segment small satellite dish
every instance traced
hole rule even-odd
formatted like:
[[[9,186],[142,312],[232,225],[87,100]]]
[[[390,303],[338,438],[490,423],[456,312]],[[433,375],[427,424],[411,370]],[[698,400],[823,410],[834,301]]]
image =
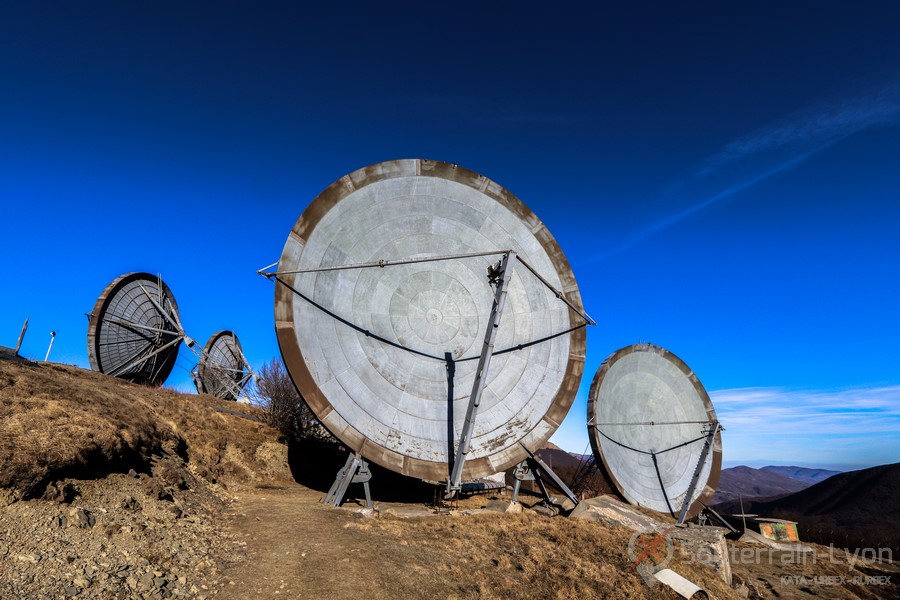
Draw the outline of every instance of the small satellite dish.
[[[89,317],[87,340],[89,358],[92,369],[136,383],[158,386],[162,385],[171,372],[177,359],[180,343],[186,338],[180,323],[177,304],[171,290],[159,277],[146,273],[130,273],[120,276],[108,285],[98,299]]]
[[[583,312],[576,280],[562,251],[542,221],[520,200],[492,180],[454,164],[414,159],[382,162],[348,174],[331,185],[308,205],[289,235],[275,273],[260,273],[275,280],[275,327],[285,365],[305,401],[322,424],[343,443],[363,457],[401,474],[458,486],[461,478],[474,479],[497,473],[525,459],[555,432],[570,408],[581,378],[585,353],[585,325],[594,323]]]
[[[610,355],[596,373],[590,389],[588,403],[588,425],[590,442],[598,465],[628,502],[677,517],[680,522],[697,514],[713,495],[720,476],[722,457],[721,430],[711,400],[696,375],[679,357],[660,347],[642,343],[623,348]]]
[[[203,349],[194,378],[198,393],[206,393],[222,399],[231,400],[237,400],[241,395],[244,387],[253,375],[248,363],[242,351],[240,343],[233,331],[223,330],[212,335]]]

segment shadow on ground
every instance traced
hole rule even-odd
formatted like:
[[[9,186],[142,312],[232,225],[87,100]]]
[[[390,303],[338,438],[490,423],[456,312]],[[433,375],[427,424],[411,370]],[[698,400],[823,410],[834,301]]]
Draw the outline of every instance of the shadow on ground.
[[[333,442],[308,439],[302,440],[290,441],[288,445],[288,460],[292,476],[297,483],[325,494],[334,482],[339,471],[344,465],[350,452],[344,445]],[[369,463],[372,476],[370,483],[371,496],[374,501],[392,502],[431,503],[435,501],[435,492],[443,488],[416,479],[404,476],[383,468],[373,463]],[[351,484],[344,501],[361,500],[364,504],[364,492],[362,484]]]

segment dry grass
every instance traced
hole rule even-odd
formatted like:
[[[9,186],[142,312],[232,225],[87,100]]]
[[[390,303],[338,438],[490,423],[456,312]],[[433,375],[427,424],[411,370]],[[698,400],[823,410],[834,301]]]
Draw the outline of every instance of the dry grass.
[[[378,544],[394,553],[406,548],[414,549],[406,564],[412,577],[416,576],[417,566],[428,571],[434,585],[444,593],[457,588],[460,597],[496,598],[501,599],[526,597],[564,599],[597,598],[673,598],[672,592],[660,585],[649,588],[635,570],[630,568],[627,548],[632,532],[582,520],[551,518],[526,513],[518,515],[489,514],[457,518],[407,519],[385,518],[357,525],[367,530],[365,536],[390,538]],[[712,571],[698,565],[683,564],[676,559],[671,566],[681,574],[700,583],[716,598],[738,597]]]
[[[251,479],[259,466],[255,451],[262,444],[274,440],[278,435],[268,426],[211,410],[209,404],[254,415],[254,408],[205,396],[186,395],[169,390],[144,387],[92,372],[60,365],[26,364],[0,361],[0,488],[8,500],[39,495],[48,482],[65,476],[94,477],[129,469],[146,470],[148,459],[155,454],[179,454],[200,476],[210,480]]]

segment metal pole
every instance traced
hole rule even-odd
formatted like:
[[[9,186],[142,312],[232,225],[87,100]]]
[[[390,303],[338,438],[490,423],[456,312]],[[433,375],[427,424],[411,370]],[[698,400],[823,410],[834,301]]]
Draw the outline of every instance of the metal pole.
[[[519,261],[544,285],[554,293],[554,295],[585,320],[588,325],[596,325],[596,322],[585,312],[577,307],[565,297],[564,293],[555,288],[530,265],[525,261],[520,258]]]
[[[175,327],[177,331],[183,334],[183,330],[178,322],[176,322],[173,318],[152,296],[144,287],[144,286],[139,283],[138,285],[147,297],[158,313],[174,327]]]
[[[19,337],[15,349],[15,353],[18,354],[26,332],[28,325],[29,320],[30,319],[26,318]]]
[[[462,471],[471,442],[475,421],[491,360],[496,336],[505,302],[512,271],[516,261],[516,255],[515,251],[509,251],[502,258],[496,270],[489,269],[489,278],[498,282],[493,303],[478,364],[457,452],[453,465],[452,472],[447,484],[446,497],[451,499],[461,487]]]
[[[697,465],[688,489],[685,496],[678,519],[678,524],[682,525],[685,520],[687,511],[692,503],[692,497],[710,449],[714,442],[715,437],[720,428],[719,422],[715,421],[710,429],[703,447],[700,454]]]
[[[172,346],[180,342],[185,337],[181,335],[176,335],[171,341],[153,351],[153,352],[137,358],[123,367],[118,367],[107,374],[115,377],[116,376],[127,371],[133,367],[143,363]]]
[[[530,455],[530,460],[534,462],[534,466],[536,466],[548,476],[562,493],[576,506],[579,504],[579,500],[571,490],[552,469],[552,468],[520,442],[519,445]]]
[[[746,514],[744,510],[742,499],[742,495],[739,494],[740,505],[741,509],[741,514],[743,526],[743,530],[742,533],[747,531],[746,530]]]
[[[403,259],[385,259],[364,263],[359,263],[286,271],[279,271],[269,272],[264,269],[257,271],[258,274],[268,278],[279,275],[314,273],[342,270],[373,268],[382,268],[388,266],[415,264],[430,262],[436,262],[486,256],[492,256],[511,253],[511,250],[495,250],[482,252]],[[279,263],[274,263],[267,268]]]
[[[128,328],[132,328],[164,334],[173,334],[178,332],[170,330],[153,327],[138,323],[114,318],[104,318],[103,322],[115,324]]]
[[[45,357],[44,362],[48,362],[50,354],[56,335],[57,332],[53,331],[51,331],[51,338],[49,346]]]

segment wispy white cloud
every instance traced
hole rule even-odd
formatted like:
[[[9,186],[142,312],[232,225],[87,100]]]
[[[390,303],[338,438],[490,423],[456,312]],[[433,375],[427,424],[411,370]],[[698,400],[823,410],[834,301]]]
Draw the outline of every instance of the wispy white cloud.
[[[656,220],[636,232],[622,244],[605,254],[593,258],[597,260],[621,253],[637,245],[653,235],[675,225],[694,214],[718,204],[774,176],[793,169],[837,143],[853,135],[872,128],[890,126],[900,123],[900,85],[892,83],[856,96],[828,104],[821,104],[793,113],[779,121],[726,144],[721,151],[705,159],[685,178],[668,187],[668,194],[686,198],[687,207]],[[720,189],[712,193],[699,191],[709,187],[706,183],[714,175]],[[698,201],[697,196],[706,197]]]
[[[618,254],[632,248],[654,234],[676,224],[693,214],[720,202],[773,176],[793,168],[810,158],[814,152],[810,152],[795,157],[749,179],[735,183],[706,200],[690,206],[679,212],[657,221],[641,229],[634,234],[621,245],[605,255],[595,257],[595,260]]]
[[[872,465],[900,461],[900,385],[833,391],[802,391],[779,388],[744,388],[710,392],[718,415],[726,430],[722,440],[725,445],[725,460],[748,462],[842,464]]]
[[[852,135],[873,127],[892,125],[900,121],[900,85],[894,82],[871,90],[852,98],[846,98],[834,103],[817,105],[794,113],[775,123],[727,144],[722,151],[706,159],[695,173],[696,178],[704,178],[731,163],[748,159],[770,151],[787,148],[795,148],[798,154],[810,154],[826,149],[835,143]]]

